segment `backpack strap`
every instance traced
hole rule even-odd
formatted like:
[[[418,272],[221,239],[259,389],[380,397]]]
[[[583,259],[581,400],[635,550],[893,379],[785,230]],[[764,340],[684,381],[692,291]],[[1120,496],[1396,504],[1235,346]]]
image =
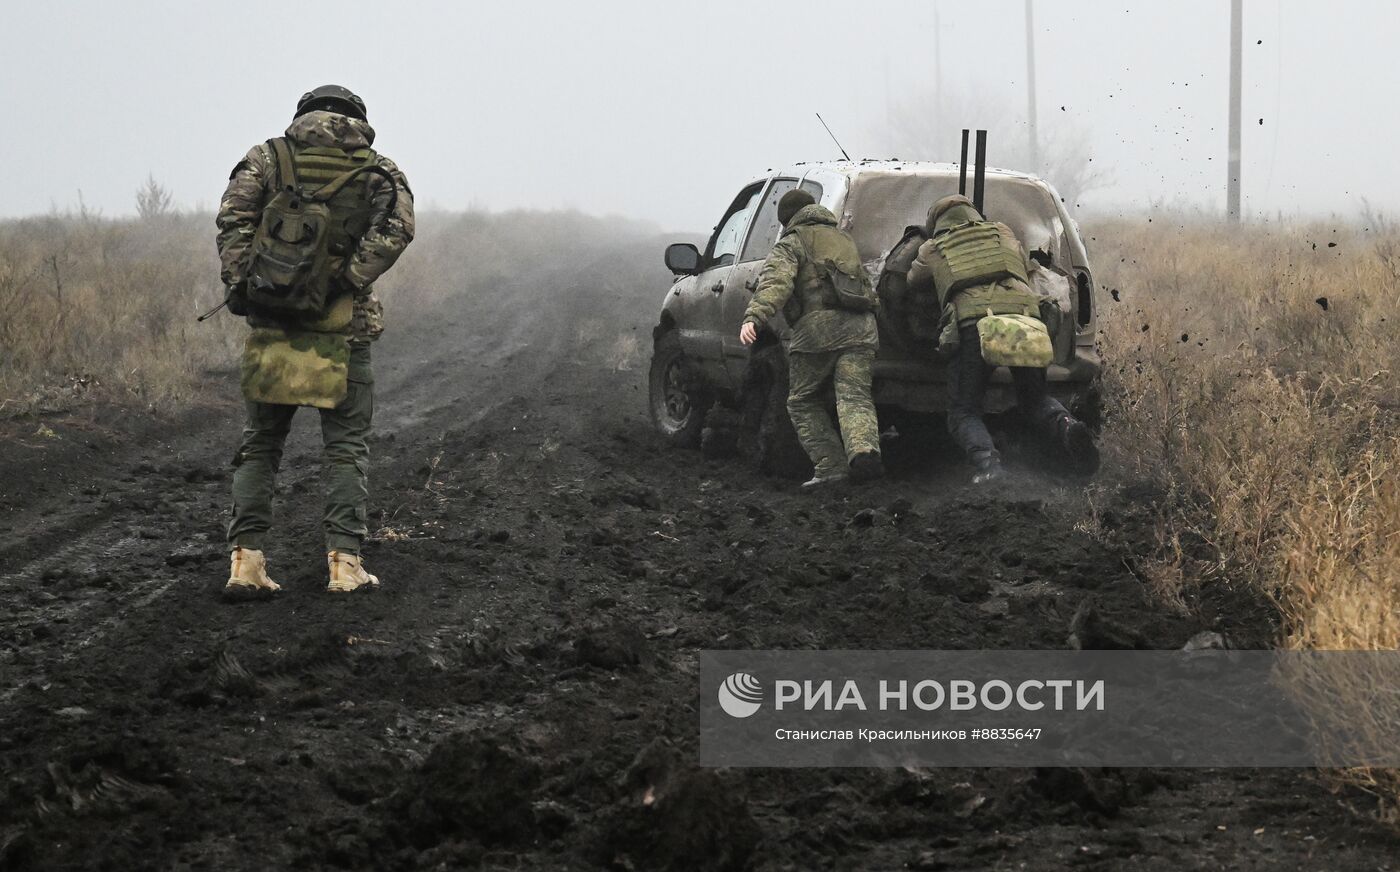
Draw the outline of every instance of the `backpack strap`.
[[[297,188],[297,179],[290,148],[285,138],[279,137],[266,141],[272,151],[277,165],[278,181],[278,189]]]
[[[317,202],[325,202],[330,200],[352,181],[360,175],[370,173],[382,176],[390,185],[391,199],[387,210],[389,214],[395,210],[397,203],[397,183],[393,176],[388,171],[378,164],[373,164],[352,169],[333,179],[307,198]]]

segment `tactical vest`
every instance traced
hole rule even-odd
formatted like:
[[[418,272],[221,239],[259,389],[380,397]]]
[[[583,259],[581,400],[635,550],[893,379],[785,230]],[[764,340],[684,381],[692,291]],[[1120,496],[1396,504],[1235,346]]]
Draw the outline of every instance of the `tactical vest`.
[[[932,256],[929,263],[941,303],[946,304],[959,290],[1009,279],[1028,282],[1025,260],[1019,242],[1009,227],[999,222],[972,221],[935,235],[931,241]]]
[[[370,173],[363,173],[336,193],[327,203],[331,216],[329,248],[333,258],[346,258],[351,255],[370,226],[372,210],[368,187]],[[328,183],[352,170],[375,165],[376,154],[370,147],[347,151],[337,148],[292,145],[292,165],[296,184],[305,194],[313,194]],[[279,179],[279,187],[285,186],[289,181]]]

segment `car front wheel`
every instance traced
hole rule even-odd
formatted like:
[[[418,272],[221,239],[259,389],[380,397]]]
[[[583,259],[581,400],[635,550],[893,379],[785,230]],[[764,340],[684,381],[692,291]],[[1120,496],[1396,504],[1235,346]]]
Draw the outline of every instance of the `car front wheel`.
[[[658,432],[668,441],[677,447],[694,448],[699,445],[706,414],[713,399],[690,367],[680,345],[679,338],[673,333],[666,333],[655,344],[649,375],[649,403],[652,420]]]

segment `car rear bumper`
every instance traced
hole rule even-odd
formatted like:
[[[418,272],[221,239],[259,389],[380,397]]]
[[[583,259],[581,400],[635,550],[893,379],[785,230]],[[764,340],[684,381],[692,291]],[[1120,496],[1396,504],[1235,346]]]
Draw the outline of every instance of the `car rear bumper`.
[[[948,395],[945,363],[941,360],[927,361],[904,358],[900,359],[876,359],[874,371],[874,398],[877,405],[890,406],[916,412],[934,413],[947,411]],[[1101,362],[1095,348],[1086,346],[1076,348],[1074,357],[1065,365],[1053,364],[1047,369],[1047,385],[1049,393],[1067,406],[1073,405],[1094,389],[1101,370]],[[999,366],[993,374],[986,396],[984,407],[987,413],[997,413],[1015,407],[1015,396],[1009,370]]]

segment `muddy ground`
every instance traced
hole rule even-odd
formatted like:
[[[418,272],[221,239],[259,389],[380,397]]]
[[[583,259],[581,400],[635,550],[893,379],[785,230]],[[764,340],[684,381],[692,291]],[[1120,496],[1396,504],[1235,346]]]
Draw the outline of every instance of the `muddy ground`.
[[[286,590],[275,602],[226,605],[217,595],[228,568],[221,535],[240,414],[232,373],[212,374],[209,401],[174,419],[90,407],[44,418],[6,421],[0,464],[0,767],[0,867],[16,869],[834,869],[1390,869],[1398,842],[1298,770],[703,770],[697,767],[697,651],[709,648],[1066,648],[1073,614],[1091,597],[1097,617],[1081,634],[1086,645],[1177,648],[1199,630],[1221,630],[1243,646],[1266,643],[1269,610],[1239,593],[1215,592],[1186,617],[1152,602],[1132,568],[1151,543],[1152,488],[1106,469],[1107,494],[1092,512],[1079,486],[1025,472],[993,491],[974,490],[931,432],[910,431],[886,448],[895,479],[880,486],[816,498],[753,473],[743,460],[713,460],[663,447],[646,420],[645,375],[652,320],[667,277],[650,270],[661,249],[649,240],[605,250],[583,267],[468,288],[438,308],[400,316],[375,352],[378,387],[370,565],[386,584],[374,594],[334,600],[325,594],[314,415],[300,416],[285,463],[271,568]],[[617,258],[641,265],[646,281],[612,282]]]

